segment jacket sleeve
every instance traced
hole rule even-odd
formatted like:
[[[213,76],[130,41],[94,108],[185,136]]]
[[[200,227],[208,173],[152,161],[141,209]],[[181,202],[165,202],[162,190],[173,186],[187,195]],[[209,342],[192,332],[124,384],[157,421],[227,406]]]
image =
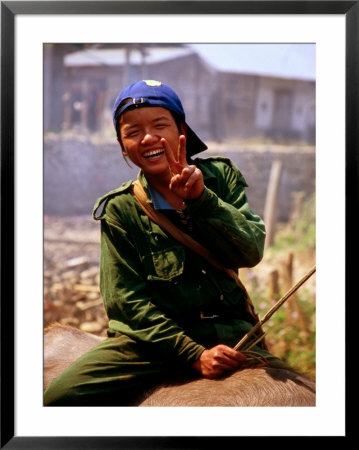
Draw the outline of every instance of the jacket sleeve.
[[[154,304],[146,287],[145,277],[140,259],[128,233],[117,218],[115,223],[106,213],[106,219],[101,219],[101,278],[100,285],[105,307],[110,321],[110,327],[131,337],[135,340],[153,344],[152,349],[158,354],[169,360],[173,358],[182,363],[190,363],[198,359],[205,348],[188,337],[182,328],[169,318]]]
[[[217,185],[215,191],[206,186],[200,198],[186,203],[195,225],[200,231],[203,241],[221,260],[225,266],[235,268],[252,267],[259,263],[263,256],[265,237],[265,226],[261,218],[250,210],[245,192],[246,183],[238,169],[228,160],[226,163],[224,158],[222,162],[216,164],[217,176]]]

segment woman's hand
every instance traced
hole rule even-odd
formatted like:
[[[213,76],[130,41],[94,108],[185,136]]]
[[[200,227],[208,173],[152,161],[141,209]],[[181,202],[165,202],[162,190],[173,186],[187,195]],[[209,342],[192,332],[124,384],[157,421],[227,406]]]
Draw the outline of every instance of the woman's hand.
[[[188,165],[186,158],[186,138],[184,135],[180,135],[176,158],[173,153],[166,140],[162,137],[161,141],[165,151],[171,173],[170,189],[179,197],[183,199],[195,199],[200,197],[204,189],[203,175],[200,169],[199,169],[194,165]]]
[[[201,354],[200,358],[193,363],[192,367],[200,372],[205,378],[218,378],[223,372],[237,369],[247,358],[241,353],[225,345],[220,344],[208,350],[206,350]]]

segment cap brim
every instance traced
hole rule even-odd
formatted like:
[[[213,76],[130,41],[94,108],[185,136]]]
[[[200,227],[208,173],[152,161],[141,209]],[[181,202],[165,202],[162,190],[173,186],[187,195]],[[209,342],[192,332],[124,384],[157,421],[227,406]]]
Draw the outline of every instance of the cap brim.
[[[207,149],[208,148],[207,146],[186,123],[187,131],[187,139],[186,152],[187,156],[192,156],[201,152]]]

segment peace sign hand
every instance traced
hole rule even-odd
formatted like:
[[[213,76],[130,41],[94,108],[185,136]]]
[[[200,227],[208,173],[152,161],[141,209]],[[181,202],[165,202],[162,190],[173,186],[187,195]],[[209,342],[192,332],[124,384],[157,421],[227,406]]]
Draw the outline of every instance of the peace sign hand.
[[[174,155],[165,138],[162,138],[161,140],[169,166],[171,172],[170,189],[178,196],[183,199],[195,199],[200,197],[204,189],[203,175],[200,169],[193,165],[188,165],[186,158],[186,137],[180,134],[177,152],[177,159],[175,159]]]

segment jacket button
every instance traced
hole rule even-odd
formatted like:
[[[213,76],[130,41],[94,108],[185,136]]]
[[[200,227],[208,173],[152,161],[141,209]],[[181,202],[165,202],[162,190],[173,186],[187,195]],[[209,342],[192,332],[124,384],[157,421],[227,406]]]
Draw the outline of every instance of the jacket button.
[[[203,269],[202,268],[202,273],[205,275],[208,273]]]
[[[221,293],[220,297],[219,297],[222,302],[224,299],[224,295],[222,294]]]

